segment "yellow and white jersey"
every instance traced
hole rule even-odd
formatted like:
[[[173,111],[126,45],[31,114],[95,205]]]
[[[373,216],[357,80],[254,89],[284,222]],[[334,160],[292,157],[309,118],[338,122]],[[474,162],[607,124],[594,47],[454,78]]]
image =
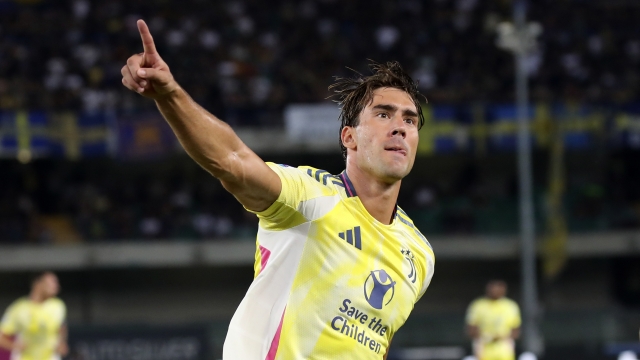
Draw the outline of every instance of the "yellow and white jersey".
[[[480,337],[474,344],[475,351],[480,360],[506,360],[515,359],[515,344],[510,338],[512,330],[519,328],[521,323],[520,311],[518,305],[514,301],[507,298],[503,298],[495,300],[484,297],[476,300],[470,304],[467,313],[467,324],[479,327]]]
[[[55,351],[59,341],[59,334],[61,327],[64,323],[66,315],[66,308],[64,302],[57,298],[52,298],[40,303],[33,302],[27,298],[20,298],[8,307],[0,323],[0,332],[10,336],[15,336],[17,341],[25,345],[24,351],[12,354],[12,360],[50,360],[58,358]]]
[[[282,180],[282,191],[274,204],[258,214],[260,221],[258,232],[254,279],[231,321],[224,347],[223,356],[225,360],[323,359],[382,359],[394,334],[404,323],[418,300],[426,291],[434,272],[435,257],[432,248],[405,213],[398,207],[391,225],[381,224],[366,211],[345,172],[335,177],[325,171],[303,166],[298,168],[268,163]]]

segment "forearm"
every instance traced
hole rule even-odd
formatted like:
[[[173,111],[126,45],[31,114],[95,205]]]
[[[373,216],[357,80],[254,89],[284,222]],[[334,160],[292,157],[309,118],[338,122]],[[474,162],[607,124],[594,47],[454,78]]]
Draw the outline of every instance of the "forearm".
[[[59,339],[57,349],[57,354],[63,357],[65,356],[69,353],[68,340],[68,329],[66,325],[64,325],[60,328],[59,335]]]
[[[390,338],[389,345],[387,347],[386,351],[383,357],[383,360],[386,360],[388,356],[389,352],[390,344],[391,344],[391,340]]]
[[[240,139],[229,125],[220,120],[197,104],[181,87],[156,102],[160,111],[173,130],[184,149],[197,163],[214,176],[221,179],[228,177],[237,177],[235,170],[244,158],[251,156],[252,152]]]
[[[469,338],[474,339],[474,340],[480,337],[480,332],[478,327],[473,325],[467,325],[466,330],[466,332]]]
[[[244,144],[230,127],[195,103],[173,78],[168,66],[157,53],[153,39],[145,22],[139,19],[137,23],[143,45],[144,53],[131,56],[121,70],[123,76],[122,82],[127,88],[155,101],[160,111],[171,127],[187,153],[206,170],[221,181],[223,187],[236,197],[241,204],[251,211],[261,211],[267,209],[278,198],[282,186],[280,178],[269,166]]]
[[[15,345],[13,341],[10,338],[3,334],[0,334],[0,348],[4,349],[8,351],[13,351],[15,347]]]
[[[68,329],[66,325],[62,325],[59,332],[59,342],[62,343],[66,344],[68,340]]]

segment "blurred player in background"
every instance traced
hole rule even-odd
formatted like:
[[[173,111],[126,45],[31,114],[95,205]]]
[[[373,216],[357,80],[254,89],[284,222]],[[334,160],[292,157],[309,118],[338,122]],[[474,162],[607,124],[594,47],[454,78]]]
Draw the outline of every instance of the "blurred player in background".
[[[31,290],[29,296],[18,299],[8,307],[0,323],[0,347],[12,352],[11,360],[54,360],[67,355],[68,351],[67,338],[67,328],[65,323],[66,309],[64,302],[56,297],[60,289],[57,276],[51,272],[42,272],[34,277],[31,284]]]
[[[418,131],[424,121],[415,84],[397,63],[371,65],[374,75],[352,79],[340,79],[332,87],[337,94],[342,108],[340,142],[347,169],[336,177],[325,171],[305,166],[297,168],[265,162],[246,146],[229,126],[197,105],[178,84],[157,52],[147,25],[140,19],[137,23],[145,52],[130,57],[122,69],[123,83],[129,89],[154,100],[189,155],[216,178],[248,210],[257,214],[260,219],[258,234],[254,280],[230,323],[223,351],[224,360],[323,359],[380,359],[386,356],[393,335],[404,323],[414,305],[427,289],[433,274],[435,258],[431,246],[396,203],[402,179],[409,173],[414,163],[418,142]]]
[[[489,281],[486,287],[486,296],[475,300],[470,305],[467,312],[467,333],[473,340],[473,351],[478,360],[515,360],[515,340],[519,337],[521,321],[519,306],[513,300],[506,298],[507,286],[505,282],[500,280]]]

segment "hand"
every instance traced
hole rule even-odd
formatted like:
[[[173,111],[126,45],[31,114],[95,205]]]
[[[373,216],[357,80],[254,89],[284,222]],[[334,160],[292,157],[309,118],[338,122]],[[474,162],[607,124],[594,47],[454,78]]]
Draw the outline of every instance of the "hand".
[[[65,357],[69,352],[68,344],[66,342],[62,342],[58,344],[56,351],[56,353],[62,357]]]
[[[131,56],[121,70],[123,77],[122,82],[124,86],[146,97],[157,100],[169,94],[180,87],[173,78],[168,66],[161,58],[157,52],[154,42],[147,25],[143,20],[138,20],[137,25],[142,41],[144,52]]]
[[[491,338],[490,342],[494,343],[510,339],[510,337],[506,336],[497,336],[492,338]]]
[[[17,352],[20,353],[24,351],[26,347],[26,344],[21,341],[16,340],[16,341],[13,342],[12,350]]]

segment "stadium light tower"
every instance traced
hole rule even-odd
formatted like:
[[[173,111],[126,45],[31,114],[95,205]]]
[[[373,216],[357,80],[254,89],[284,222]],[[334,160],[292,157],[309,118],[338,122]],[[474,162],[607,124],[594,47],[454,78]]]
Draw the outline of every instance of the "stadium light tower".
[[[498,47],[513,53],[516,61],[516,74],[515,78],[516,88],[518,132],[518,158],[520,209],[521,252],[522,305],[523,313],[523,332],[524,350],[539,354],[543,352],[543,344],[538,325],[539,312],[536,279],[536,258],[535,225],[533,207],[531,157],[530,131],[528,119],[529,115],[528,75],[526,67],[527,56],[537,48],[536,37],[542,33],[542,25],[535,23],[526,24],[526,0],[514,0],[514,23],[501,23],[498,27]]]

